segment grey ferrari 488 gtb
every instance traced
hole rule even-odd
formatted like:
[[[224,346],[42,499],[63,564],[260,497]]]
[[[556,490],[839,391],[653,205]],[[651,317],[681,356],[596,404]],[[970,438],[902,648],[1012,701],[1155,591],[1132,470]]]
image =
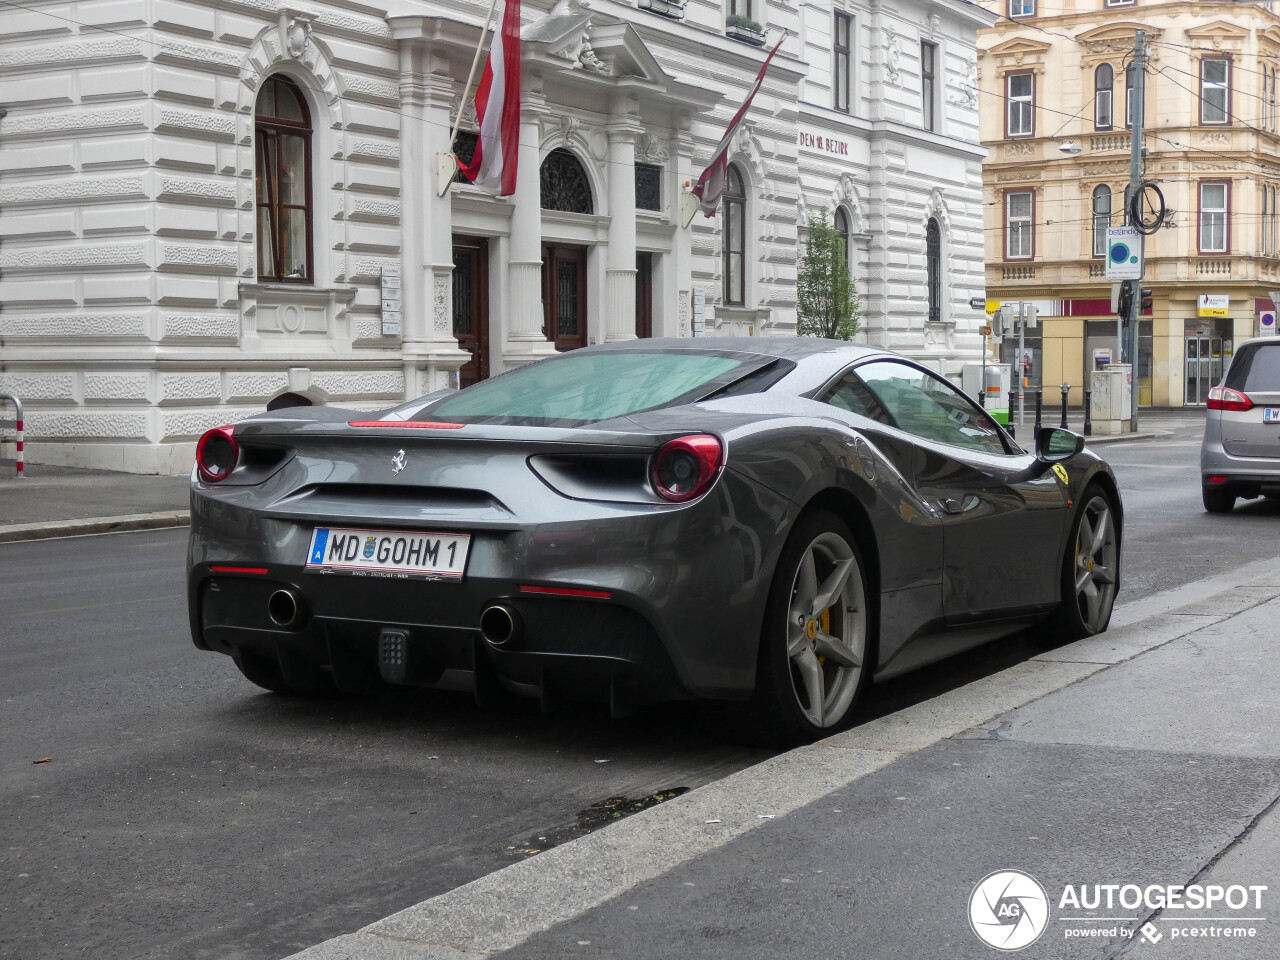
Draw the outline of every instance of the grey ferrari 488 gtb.
[[[229,655],[252,682],[279,692],[368,691],[387,683],[474,691],[482,701],[504,690],[532,696],[603,700],[619,715],[646,701],[692,697],[735,701],[778,739],[808,740],[846,725],[867,685],[1028,627],[1076,638],[1105,630],[1119,583],[1122,510],[1115,478],[1074,433],[1046,428],[1026,452],[976,404],[928,369],[897,355],[854,345],[803,339],[644,340],[572,351],[458,391],[445,391],[374,415],[324,407],[286,408],[208,432],[199,442],[193,479],[188,604],[195,645]]]

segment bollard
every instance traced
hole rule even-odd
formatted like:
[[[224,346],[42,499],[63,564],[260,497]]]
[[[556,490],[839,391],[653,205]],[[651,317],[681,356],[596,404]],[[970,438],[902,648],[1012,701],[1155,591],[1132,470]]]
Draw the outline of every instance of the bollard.
[[[1041,388],[1036,390],[1035,395],[1035,411],[1034,436],[1038,436],[1042,426],[1042,411],[1043,389]]]
[[[1091,420],[1091,391],[1087,386],[1084,392],[1084,399],[1085,407],[1083,433],[1086,437],[1091,436],[1092,425]]]
[[[1065,382],[1061,384],[1061,429],[1068,429],[1067,409],[1070,384]]]

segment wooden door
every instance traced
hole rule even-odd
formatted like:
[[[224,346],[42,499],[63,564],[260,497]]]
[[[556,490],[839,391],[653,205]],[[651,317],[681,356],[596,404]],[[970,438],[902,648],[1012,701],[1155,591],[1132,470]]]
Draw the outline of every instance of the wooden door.
[[[636,290],[636,335],[640,338],[652,337],[653,256],[652,252],[637,252]]]
[[[488,305],[487,300],[488,281],[487,272],[488,259],[487,242],[484,238],[476,238],[454,235],[453,240],[453,332],[461,349],[471,354],[471,359],[459,369],[459,388],[464,387],[489,377]]]
[[[542,263],[544,322],[544,333],[560,352],[581,347],[586,344],[586,283],[587,249],[579,246],[557,245],[544,245]]]

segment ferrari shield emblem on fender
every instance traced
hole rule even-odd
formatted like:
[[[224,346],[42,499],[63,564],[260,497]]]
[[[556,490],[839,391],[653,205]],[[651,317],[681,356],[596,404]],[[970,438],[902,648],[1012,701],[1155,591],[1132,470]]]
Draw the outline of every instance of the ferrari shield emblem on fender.
[[[1052,468],[1054,474],[1061,482],[1065,486],[1069,486],[1069,477],[1065,468],[1060,464],[1054,464]]]
[[[362,553],[365,559],[371,559],[374,555],[376,544],[376,537],[370,536],[366,538]]]
[[[401,449],[396,452],[392,459],[392,471],[394,477],[400,474],[406,467],[407,463],[405,451]]]

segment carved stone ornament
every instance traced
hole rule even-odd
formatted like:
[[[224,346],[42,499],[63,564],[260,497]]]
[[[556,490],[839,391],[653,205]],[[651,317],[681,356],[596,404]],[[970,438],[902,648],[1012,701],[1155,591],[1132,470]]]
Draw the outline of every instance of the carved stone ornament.
[[[312,24],[316,16],[314,13],[290,7],[282,7],[279,11],[279,31],[281,48],[287,52],[289,56],[295,59],[301,58],[312,33]]]
[[[669,159],[669,151],[660,140],[647,133],[640,133],[637,138],[635,147],[637,158],[646,162],[658,164],[665,164]]]
[[[681,290],[678,294],[678,322],[679,326],[678,335],[682,337],[689,337],[690,329],[690,292],[686,290]]]
[[[734,135],[733,142],[734,149],[738,152],[745,153],[750,150],[753,133],[753,126],[747,122],[742,122],[739,126]]]
[[[557,0],[556,4],[548,14],[529,27],[524,33],[523,40],[547,43],[548,54],[569,62],[575,68],[583,68],[602,73],[608,72],[608,68],[595,56],[587,32],[594,14],[589,12],[589,0]]]
[[[449,334],[452,325],[450,311],[451,277],[444,274],[440,274],[434,277],[434,329],[437,334]]]
[[[951,100],[952,104],[969,108],[977,108],[979,90],[977,61],[975,57],[971,56],[965,59],[964,73],[965,78],[958,83],[958,95]]]
[[[901,68],[901,50],[899,46],[897,34],[892,26],[883,26],[882,30],[883,40],[885,80],[893,85],[899,84]]]
[[[933,13],[928,16],[926,26],[926,32],[930,39],[937,39],[941,29],[941,22],[940,17],[937,13]]]
[[[566,141],[570,141],[578,135],[581,128],[581,122],[578,117],[570,116],[562,116],[559,121],[561,133],[563,137]]]

